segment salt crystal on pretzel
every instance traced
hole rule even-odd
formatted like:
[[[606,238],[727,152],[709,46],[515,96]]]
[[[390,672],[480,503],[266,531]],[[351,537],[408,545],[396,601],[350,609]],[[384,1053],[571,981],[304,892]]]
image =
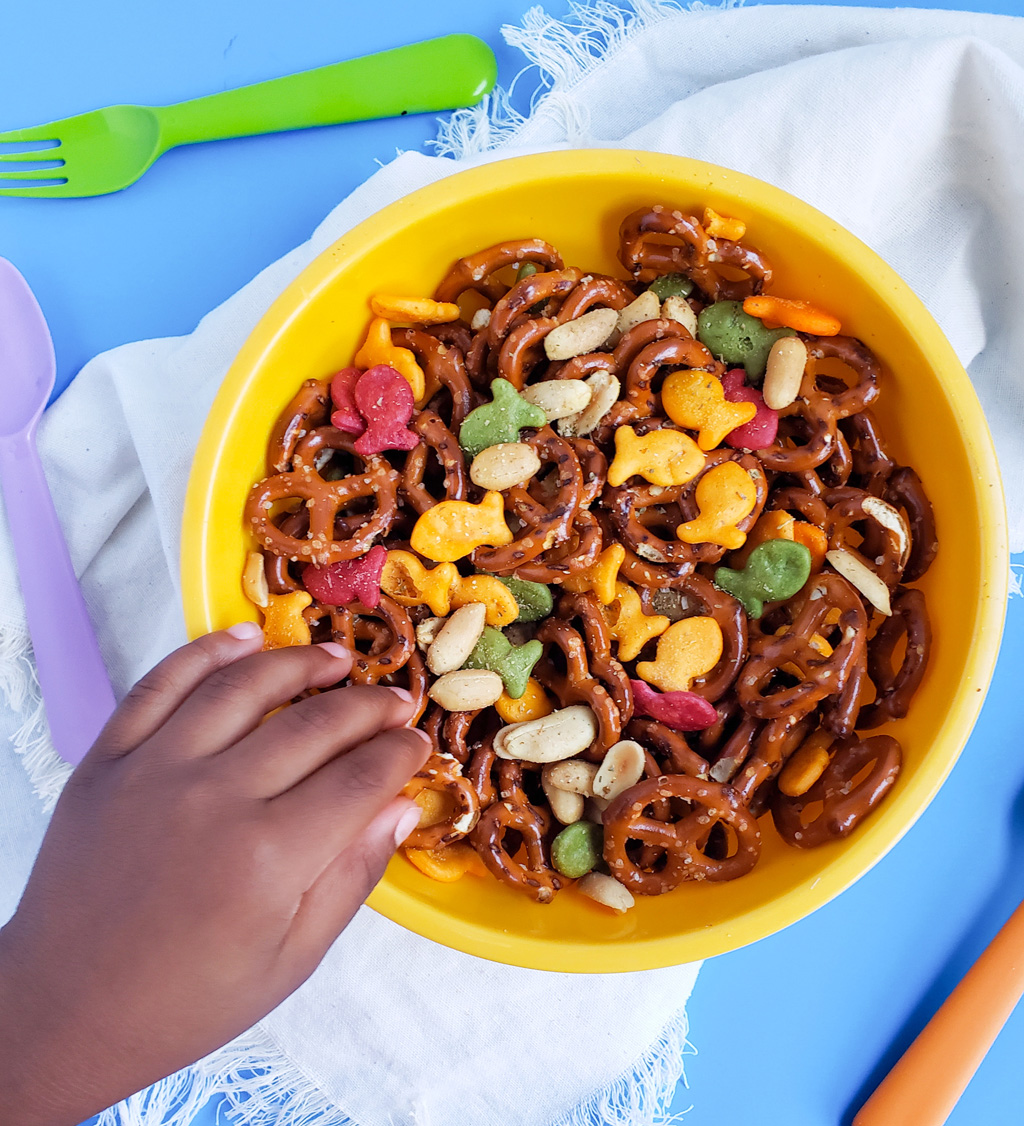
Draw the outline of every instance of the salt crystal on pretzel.
[[[302,568],[302,582],[309,593],[324,605],[339,606],[358,601],[370,609],[378,605],[381,593],[381,574],[387,558],[387,550],[381,545],[375,545],[364,555],[356,559],[334,563],[326,567],[318,567],[310,563]]]

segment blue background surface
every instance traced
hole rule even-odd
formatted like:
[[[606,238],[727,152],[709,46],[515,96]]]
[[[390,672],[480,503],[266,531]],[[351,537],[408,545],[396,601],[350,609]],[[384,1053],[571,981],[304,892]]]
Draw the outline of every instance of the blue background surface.
[[[691,1037],[699,1052],[686,1060],[689,1089],[680,1088],[676,1104],[692,1126],[843,1126],[1024,895],[1024,771],[1018,676],[1024,657],[1024,599],[1012,600],[999,666],[980,723],[948,783],[916,826],[881,864],[837,900],[779,935],[705,964],[689,1006]],[[190,332],[200,317],[306,236],[335,203],[401,149],[418,148],[435,134],[428,116],[214,144],[169,153],[134,188],[110,197],[58,202],[0,199],[0,253],[19,265],[37,294],[54,332],[61,386],[95,353],[130,340]],[[28,125],[115,102],[171,102],[452,31],[473,31],[493,44],[506,85],[522,65],[499,38],[500,24],[520,21],[524,0],[388,0],[367,7],[310,0],[289,6],[267,0],[179,0],[175,5],[141,5],[133,0],[42,0],[33,5],[8,6],[3,17],[4,66],[0,73],[0,129]],[[1024,1049],[1024,1010],[1015,1013],[950,1120],[951,1126],[1024,1120],[1019,1064]],[[1022,14],[1021,0],[912,4]],[[568,12],[568,0],[549,0],[545,8],[555,16]],[[212,1107],[196,1123],[213,1123]]]

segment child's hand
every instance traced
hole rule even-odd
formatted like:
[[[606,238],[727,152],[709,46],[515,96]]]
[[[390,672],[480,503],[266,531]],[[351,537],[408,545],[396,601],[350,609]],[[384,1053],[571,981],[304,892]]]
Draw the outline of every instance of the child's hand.
[[[357,686],[314,695],[260,723],[265,714],[310,687],[330,686],[346,675],[351,661],[339,646],[311,646],[260,653],[261,636],[253,625],[203,637],[168,657],[136,686],[118,709],[62,794],[17,913],[0,936],[0,1122],[26,1126],[70,1125],[206,1054],[242,1032],[279,1003],[308,977],[382,874],[397,844],[418,823],[419,807],[396,795],[429,754],[429,739],[404,725],[414,711],[406,693],[378,686]]]

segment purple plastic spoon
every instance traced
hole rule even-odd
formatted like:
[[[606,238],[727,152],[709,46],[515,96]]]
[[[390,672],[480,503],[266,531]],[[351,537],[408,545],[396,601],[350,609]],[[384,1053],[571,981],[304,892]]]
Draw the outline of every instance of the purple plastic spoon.
[[[40,685],[55,749],[69,764],[79,763],[115,707],[114,697],[35,446],[36,427],[55,382],[55,361],[52,341],[41,310],[23,277],[6,259],[0,257],[0,484],[16,556]]]

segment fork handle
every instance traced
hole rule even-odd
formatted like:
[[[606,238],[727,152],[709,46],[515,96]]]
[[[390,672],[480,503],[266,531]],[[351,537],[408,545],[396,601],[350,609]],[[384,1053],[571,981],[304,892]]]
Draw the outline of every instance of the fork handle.
[[[115,707],[115,700],[34,443],[34,428],[11,436],[0,436],[0,481],[8,523],[14,547],[41,692],[55,750],[67,761],[75,766],[84,756]]]
[[[153,110],[159,120],[161,152],[177,145],[432,111],[446,110],[475,104],[494,86],[497,65],[492,51],[482,40],[467,34],[454,34],[322,67]]]
[[[1024,904],[1020,905],[855,1117],[852,1126],[943,1126],[1024,991]]]

